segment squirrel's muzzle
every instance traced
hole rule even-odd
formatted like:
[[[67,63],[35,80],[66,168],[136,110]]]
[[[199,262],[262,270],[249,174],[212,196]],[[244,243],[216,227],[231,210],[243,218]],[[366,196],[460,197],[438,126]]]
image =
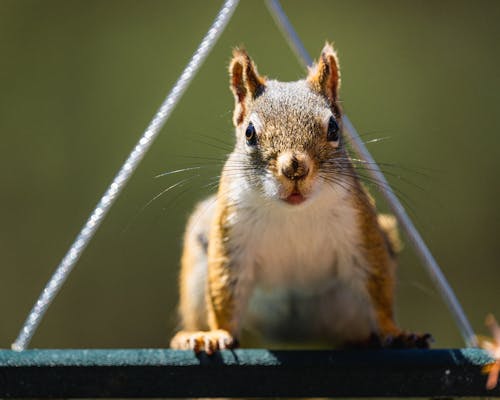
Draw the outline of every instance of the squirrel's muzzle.
[[[277,160],[278,169],[278,173],[290,180],[295,181],[301,180],[306,178],[309,174],[311,161],[308,155],[303,153],[295,153],[287,152],[280,155]]]

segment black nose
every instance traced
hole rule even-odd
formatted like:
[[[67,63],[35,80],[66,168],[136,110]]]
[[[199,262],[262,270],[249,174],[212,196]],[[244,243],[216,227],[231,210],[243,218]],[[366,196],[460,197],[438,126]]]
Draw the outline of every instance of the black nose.
[[[282,166],[281,171],[284,176],[291,180],[300,180],[304,178],[309,174],[309,170],[307,166],[304,162],[300,162],[296,157],[292,157],[287,164]]]

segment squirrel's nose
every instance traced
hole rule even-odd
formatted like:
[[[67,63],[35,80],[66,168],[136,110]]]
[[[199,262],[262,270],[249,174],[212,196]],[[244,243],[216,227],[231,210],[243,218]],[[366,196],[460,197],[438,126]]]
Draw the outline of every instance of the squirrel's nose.
[[[281,174],[287,178],[291,180],[300,180],[305,178],[309,173],[309,160],[307,155],[301,154],[283,154],[278,158],[278,162],[280,169]]]

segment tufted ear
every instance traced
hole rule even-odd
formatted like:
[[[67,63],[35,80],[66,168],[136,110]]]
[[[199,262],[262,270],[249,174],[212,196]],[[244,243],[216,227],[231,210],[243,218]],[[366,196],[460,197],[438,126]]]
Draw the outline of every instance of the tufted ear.
[[[231,61],[229,69],[230,77],[230,86],[235,98],[235,107],[233,117],[233,121],[236,127],[242,123],[248,110],[249,104],[265,90],[265,79],[259,75],[253,62],[244,49],[235,49],[233,52],[233,57]]]
[[[318,60],[313,66],[309,68],[309,72],[307,77],[307,81],[310,85],[312,89],[325,96],[329,101],[333,109],[336,116],[340,116],[340,108],[338,96],[340,85],[340,75],[339,64],[337,54],[332,45],[327,42],[324,47]]]

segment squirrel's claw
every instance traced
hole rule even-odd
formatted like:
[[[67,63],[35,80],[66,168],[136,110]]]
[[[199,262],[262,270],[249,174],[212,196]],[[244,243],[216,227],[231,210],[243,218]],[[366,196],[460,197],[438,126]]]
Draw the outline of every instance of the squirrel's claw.
[[[192,350],[196,352],[204,351],[209,355],[213,354],[215,351],[234,348],[236,346],[236,342],[231,334],[225,330],[219,329],[220,330],[204,331],[197,331],[193,332],[187,331],[180,331],[173,337],[170,343],[171,348],[179,350]]]
[[[408,332],[402,332],[396,335],[389,335],[384,337],[383,343],[383,347],[387,348],[400,349],[408,349],[413,348],[426,349],[430,348],[430,345],[434,340],[431,334],[427,333],[423,334],[419,334]]]

